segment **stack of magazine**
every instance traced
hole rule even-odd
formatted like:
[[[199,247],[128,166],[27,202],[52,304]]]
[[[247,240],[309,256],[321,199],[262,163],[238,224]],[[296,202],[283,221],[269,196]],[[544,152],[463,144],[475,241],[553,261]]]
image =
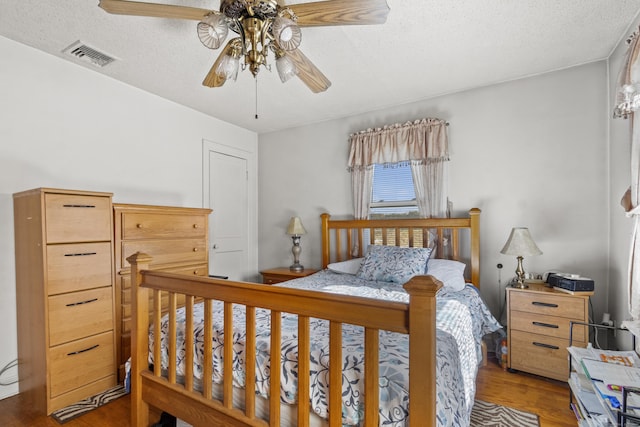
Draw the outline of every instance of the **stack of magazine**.
[[[621,425],[622,413],[640,417],[640,394],[628,391],[633,387],[640,387],[640,359],[634,351],[612,351],[596,349],[590,346],[586,348],[574,347],[568,348],[571,359],[571,369],[569,383],[573,397],[571,405],[580,426],[601,427]],[[640,423],[627,419],[626,426],[640,426]],[[626,395],[626,407],[622,397]]]

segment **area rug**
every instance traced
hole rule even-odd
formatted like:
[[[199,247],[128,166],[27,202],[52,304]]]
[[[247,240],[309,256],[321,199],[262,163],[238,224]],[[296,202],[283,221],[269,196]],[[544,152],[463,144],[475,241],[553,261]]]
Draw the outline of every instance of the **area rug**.
[[[487,402],[476,400],[471,415],[471,427],[538,427],[539,423],[538,416],[534,414],[519,410]]]
[[[476,399],[471,416],[471,427],[539,427],[538,415],[503,406],[478,400]],[[104,392],[91,397],[59,410],[52,413],[51,417],[61,424],[63,424],[127,394],[127,393],[121,384]],[[182,422],[178,419],[178,426],[189,426],[189,424]]]
[[[114,400],[127,394],[124,387],[122,385],[118,385],[101,393],[56,411],[51,414],[51,417],[61,424],[63,424]]]

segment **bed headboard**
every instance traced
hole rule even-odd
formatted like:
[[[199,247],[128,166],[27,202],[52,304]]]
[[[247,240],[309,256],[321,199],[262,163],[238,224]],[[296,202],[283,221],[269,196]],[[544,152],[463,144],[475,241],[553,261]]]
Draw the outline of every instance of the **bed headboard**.
[[[330,263],[343,261],[364,256],[369,245],[375,244],[379,245],[413,247],[433,247],[435,251],[435,258],[458,260],[467,264],[467,280],[479,288],[480,270],[479,260],[480,244],[480,209],[472,208],[466,218],[392,219],[354,220],[332,220],[329,214],[322,214],[322,267],[326,268]]]

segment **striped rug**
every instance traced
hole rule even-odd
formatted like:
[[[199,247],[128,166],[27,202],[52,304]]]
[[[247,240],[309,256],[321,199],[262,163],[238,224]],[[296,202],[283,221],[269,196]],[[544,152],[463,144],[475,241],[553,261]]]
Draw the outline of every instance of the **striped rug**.
[[[476,400],[471,415],[471,427],[538,427],[539,423],[538,416],[534,414],[511,408],[487,402]]]
[[[539,424],[537,415],[487,402],[476,400],[473,409],[471,416],[471,427],[538,427]],[[65,423],[97,408],[127,394],[123,386],[118,384],[118,386],[57,411],[53,412],[51,416],[61,424]],[[177,425],[189,426],[187,423]]]
[[[97,408],[118,398],[123,396],[127,393],[122,385],[118,385],[101,393],[56,411],[51,414],[52,419],[53,418],[61,424],[63,424]]]

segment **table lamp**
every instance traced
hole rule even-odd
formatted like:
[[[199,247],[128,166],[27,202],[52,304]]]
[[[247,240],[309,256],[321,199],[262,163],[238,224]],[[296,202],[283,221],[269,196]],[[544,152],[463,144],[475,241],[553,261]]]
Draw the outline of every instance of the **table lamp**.
[[[292,251],[294,258],[294,263],[290,267],[290,271],[300,272],[304,270],[304,268],[299,262],[299,257],[301,252],[300,241],[301,235],[306,234],[306,230],[303,226],[299,217],[292,217],[289,223],[287,230],[287,234],[292,236],[293,244]]]
[[[524,256],[542,255],[542,251],[537,246],[533,240],[527,227],[514,227],[506,243],[501,251],[502,254],[509,255],[514,255],[517,257],[516,282],[512,283],[512,287],[523,288],[527,288],[528,286],[525,282],[525,272],[523,268],[523,260]]]

